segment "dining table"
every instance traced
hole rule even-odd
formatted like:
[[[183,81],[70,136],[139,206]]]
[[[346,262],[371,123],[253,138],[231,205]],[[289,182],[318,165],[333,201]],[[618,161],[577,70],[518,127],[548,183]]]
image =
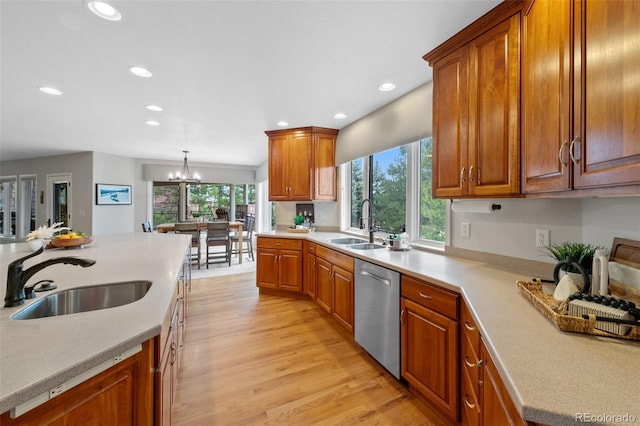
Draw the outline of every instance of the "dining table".
[[[242,262],[242,255],[243,233],[243,222],[237,221],[229,222],[229,228],[235,230],[238,236],[238,242],[239,252],[238,256],[240,265]],[[175,232],[175,223],[165,223],[157,225],[156,230],[158,233],[162,233]],[[208,227],[208,222],[196,222],[200,233],[207,231]]]

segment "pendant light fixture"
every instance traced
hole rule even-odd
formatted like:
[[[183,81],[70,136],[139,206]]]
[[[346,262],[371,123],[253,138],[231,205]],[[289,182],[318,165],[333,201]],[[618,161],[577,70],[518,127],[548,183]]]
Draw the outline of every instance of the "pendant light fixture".
[[[171,173],[169,175],[168,180],[172,182],[195,183],[200,183],[201,179],[197,172],[192,176],[189,170],[187,155],[189,151],[184,150],[184,160],[183,167],[181,172],[177,172],[175,176]]]

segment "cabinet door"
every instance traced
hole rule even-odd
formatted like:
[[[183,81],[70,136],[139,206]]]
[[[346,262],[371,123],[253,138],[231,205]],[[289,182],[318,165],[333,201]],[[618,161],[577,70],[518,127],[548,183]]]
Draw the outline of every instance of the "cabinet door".
[[[463,191],[463,185],[466,180],[468,156],[468,95],[469,91],[468,80],[469,67],[468,46],[463,46],[433,65],[433,169],[432,180],[434,197],[454,197],[466,194],[466,187]]]
[[[278,249],[269,249],[259,248],[257,251],[257,263],[256,278],[258,287],[277,288],[278,282],[278,267],[277,265]]]
[[[287,150],[286,154],[288,175],[285,182],[289,189],[287,200],[293,200],[307,201],[312,199],[311,184],[312,180],[312,145],[311,134],[308,132],[296,132],[288,137]]]
[[[414,388],[430,401],[451,419],[457,422],[458,416],[458,403],[457,399],[458,377],[457,345],[458,339],[457,323],[449,319],[405,298],[401,298],[401,318],[402,322],[401,333],[401,376]]]
[[[571,0],[534,0],[523,13],[522,62],[522,100],[521,104],[522,118],[522,193],[546,192],[571,189],[571,161],[569,157],[569,148],[571,141],[571,76],[570,72],[571,60],[570,52],[571,38]]]
[[[278,288],[286,290],[301,291],[302,289],[302,252],[295,250],[279,250],[277,262],[278,266]]]
[[[269,140],[269,200],[288,200],[288,161],[287,157],[288,153],[288,135],[280,135],[276,136],[271,136]]]
[[[315,175],[314,180],[314,200],[324,200],[335,201],[337,197],[336,181],[335,150],[336,134],[315,133],[314,137],[313,154],[314,171]]]
[[[333,305],[333,309],[332,314],[335,319],[348,330],[353,334],[354,301],[353,297],[354,287],[354,281],[353,274],[337,266],[333,266],[333,289],[332,293]]]
[[[521,418],[510,397],[499,375],[491,358],[482,342],[481,347],[481,358],[483,359],[481,395],[481,402],[482,406],[481,415],[483,425],[520,425],[524,426],[528,424]]]
[[[309,253],[305,253],[304,264],[304,284],[306,292],[310,297],[315,298],[316,292],[316,256]]]
[[[575,145],[573,151],[575,159],[574,170],[574,188],[603,187],[624,184],[640,183],[640,85],[639,81],[640,57],[638,50],[638,33],[640,26],[640,0],[612,1],[583,0],[575,2],[574,89],[575,121],[574,125]]]
[[[331,264],[318,257],[316,260],[316,300],[319,305],[328,312],[331,313],[332,309],[331,307],[332,295],[332,287],[331,282],[332,278],[331,274],[332,274]]]
[[[520,15],[516,14],[487,31],[472,41],[469,48],[470,65],[469,80],[469,156],[466,177],[469,188],[469,195],[487,196],[520,194],[520,133],[519,128],[520,92],[520,53],[519,46],[520,24]]]

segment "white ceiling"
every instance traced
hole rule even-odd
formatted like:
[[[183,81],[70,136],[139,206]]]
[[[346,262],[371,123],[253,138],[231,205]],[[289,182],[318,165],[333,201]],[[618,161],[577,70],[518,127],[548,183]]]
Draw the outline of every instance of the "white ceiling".
[[[218,1],[160,0],[112,1],[124,17],[120,22],[105,21],[90,13],[83,0],[0,0],[0,159],[4,161],[85,151],[95,151],[136,158],[181,161],[183,149],[189,150],[190,162],[256,166],[267,160],[267,145],[264,131],[278,128],[277,122],[285,119],[291,128],[313,125],[340,129],[431,79],[431,71],[422,56],[500,2],[496,0],[367,1]],[[127,68],[133,65],[145,66],[154,73],[148,80],[131,75]],[[42,85],[52,85],[63,91],[63,96],[45,95],[36,89]],[[398,86],[393,92],[379,92],[376,87],[389,80]],[[144,108],[148,103],[163,106],[164,112],[152,113]],[[149,118],[161,122],[157,128],[143,124]],[[338,111],[348,115],[343,121],[332,118]]]

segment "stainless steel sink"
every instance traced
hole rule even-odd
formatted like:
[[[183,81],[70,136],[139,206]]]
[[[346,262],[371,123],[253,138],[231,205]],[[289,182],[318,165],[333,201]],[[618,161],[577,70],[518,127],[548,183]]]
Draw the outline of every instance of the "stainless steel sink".
[[[332,239],[328,240],[329,242],[337,244],[346,245],[352,244],[363,243],[367,241],[364,239],[356,238],[350,237],[352,238],[346,237],[348,238],[342,238]]]
[[[24,320],[64,315],[110,308],[125,305],[141,299],[146,295],[152,284],[150,281],[130,281],[126,282],[112,283],[74,288],[47,295],[12,316],[13,320]]]
[[[355,244],[349,245],[346,247],[358,250],[384,249],[386,246],[380,244],[370,243],[362,243],[360,244]]]

